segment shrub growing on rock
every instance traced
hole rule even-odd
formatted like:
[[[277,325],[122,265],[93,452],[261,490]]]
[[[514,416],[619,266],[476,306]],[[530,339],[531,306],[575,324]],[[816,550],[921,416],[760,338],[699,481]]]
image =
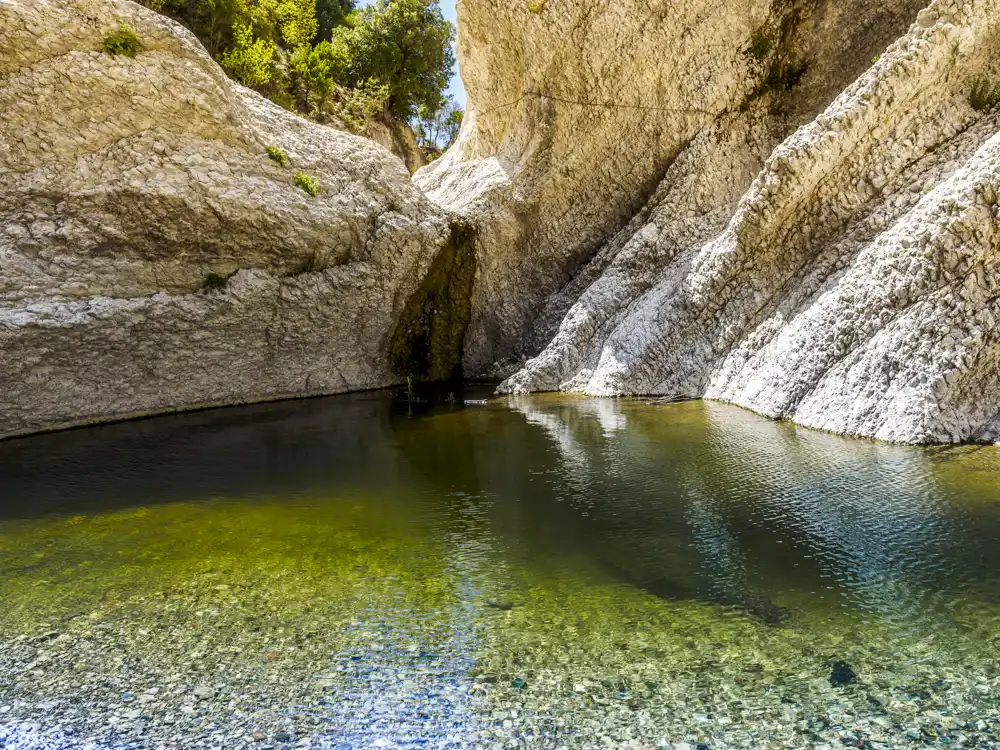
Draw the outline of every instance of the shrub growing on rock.
[[[206,277],[202,284],[202,289],[207,292],[214,291],[221,291],[227,286],[228,278],[219,274],[213,273],[209,273]]]
[[[315,197],[319,192],[321,188],[321,184],[317,178],[300,171],[296,173],[294,180],[294,184],[312,197]]]
[[[105,39],[103,47],[105,51],[114,56],[123,56],[134,58],[138,54],[141,49],[141,44],[137,36],[130,26],[122,24],[119,29]]]
[[[975,80],[968,97],[968,101],[971,107],[976,111],[981,113],[991,110],[1000,103],[1000,83],[986,76],[981,76]]]
[[[268,155],[271,160],[282,166],[286,165],[288,159],[286,153],[280,148],[276,146],[268,146],[266,150]]]
[[[767,59],[776,46],[775,33],[767,28],[761,28],[753,33],[747,53],[751,58],[758,62],[762,62]]]

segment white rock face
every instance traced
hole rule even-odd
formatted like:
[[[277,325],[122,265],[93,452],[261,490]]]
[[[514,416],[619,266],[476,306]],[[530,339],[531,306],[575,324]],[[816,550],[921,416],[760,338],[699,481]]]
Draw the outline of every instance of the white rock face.
[[[889,0],[817,0],[651,3],[644,0],[467,0],[459,5],[462,72],[473,104],[458,145],[415,177],[421,194],[397,159],[373,142],[302,121],[229,81],[192,36],[177,25],[126,0],[0,0],[0,437],[146,413],[384,386],[397,381],[401,366],[430,377],[447,377],[460,350],[466,376],[504,375],[503,392],[564,389],[601,395],[638,394],[726,400],[774,417],[849,434],[909,442],[1000,439],[1000,217],[1000,114],[971,107],[973,89],[1000,91],[1000,0]],[[124,22],[135,29],[144,47],[135,59],[101,52],[104,39]],[[298,171],[318,178],[323,190],[312,198],[294,183]],[[285,167],[268,158],[267,147],[280,147],[291,160]]]
[[[1000,434],[1000,253],[1000,141],[997,112],[978,112],[969,102],[976,84],[1000,81],[1000,4],[995,0],[939,0],[918,15],[915,25],[819,116],[778,146],[735,207],[725,205],[733,184],[717,184],[733,171],[686,168],[707,163],[699,153],[741,159],[739,130],[703,129],[669,171],[643,217],[597,254],[551,342],[500,388],[508,392],[563,389],[602,395],[636,394],[723,399],[771,416],[842,433],[905,442],[995,440]]]
[[[795,127],[812,119],[869,66],[872,58],[903,34],[927,0],[831,0],[775,2],[768,0],[657,2],[641,0],[468,0],[458,4],[460,66],[475,118],[467,118],[459,143],[441,160],[419,172],[415,179],[434,201],[473,220],[479,229],[477,275],[464,360],[468,375],[508,374],[551,339],[571,304],[645,222],[653,205],[673,204],[677,220],[671,232],[678,244],[705,239],[723,225],[771,152]]]
[[[387,353],[397,321],[447,236],[447,219],[414,188],[401,162],[371,141],[309,123],[231,83],[191,34],[169,20],[125,0],[1,0],[0,13],[0,437],[73,424],[200,406],[339,392],[387,385],[400,379],[390,371]],[[134,28],[144,48],[135,59],[103,53],[103,40],[123,23]],[[293,183],[299,170],[320,180],[322,191],[314,199]],[[281,147],[290,161],[285,167],[268,158],[267,146]]]

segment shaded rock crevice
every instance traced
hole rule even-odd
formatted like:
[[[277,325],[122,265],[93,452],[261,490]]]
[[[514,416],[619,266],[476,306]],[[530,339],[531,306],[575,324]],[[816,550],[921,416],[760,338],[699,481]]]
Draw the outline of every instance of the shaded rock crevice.
[[[433,261],[420,286],[406,302],[388,348],[390,365],[396,375],[428,381],[452,381],[462,378],[462,345],[471,314],[471,293],[476,271],[476,229],[457,219],[450,222],[448,237]]]

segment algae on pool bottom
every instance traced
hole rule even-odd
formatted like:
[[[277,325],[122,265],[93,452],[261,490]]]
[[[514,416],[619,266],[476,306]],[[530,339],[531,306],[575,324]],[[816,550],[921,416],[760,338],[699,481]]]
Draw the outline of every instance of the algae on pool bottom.
[[[444,404],[416,413],[392,404],[388,394],[362,395],[136,422],[0,444],[0,747],[284,747],[649,747],[704,743],[711,747],[993,747],[998,733],[1000,457],[994,448],[916,449],[854,441],[774,423],[731,407],[700,403],[669,406],[558,396],[506,399],[473,409]],[[829,678],[835,662],[848,664],[858,681],[834,687]]]

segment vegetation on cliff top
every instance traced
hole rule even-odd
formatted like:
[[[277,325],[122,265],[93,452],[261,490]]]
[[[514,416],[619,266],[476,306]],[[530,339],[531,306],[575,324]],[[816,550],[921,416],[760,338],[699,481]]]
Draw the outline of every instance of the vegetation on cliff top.
[[[191,29],[233,79],[256,90],[282,106],[320,122],[338,123],[359,132],[370,119],[415,125],[420,146],[432,156],[455,140],[462,113],[444,94],[453,72],[455,59],[451,44],[455,29],[442,15],[438,0],[377,0],[374,4],[355,9],[354,0],[140,0],[146,5],[179,21]]]

